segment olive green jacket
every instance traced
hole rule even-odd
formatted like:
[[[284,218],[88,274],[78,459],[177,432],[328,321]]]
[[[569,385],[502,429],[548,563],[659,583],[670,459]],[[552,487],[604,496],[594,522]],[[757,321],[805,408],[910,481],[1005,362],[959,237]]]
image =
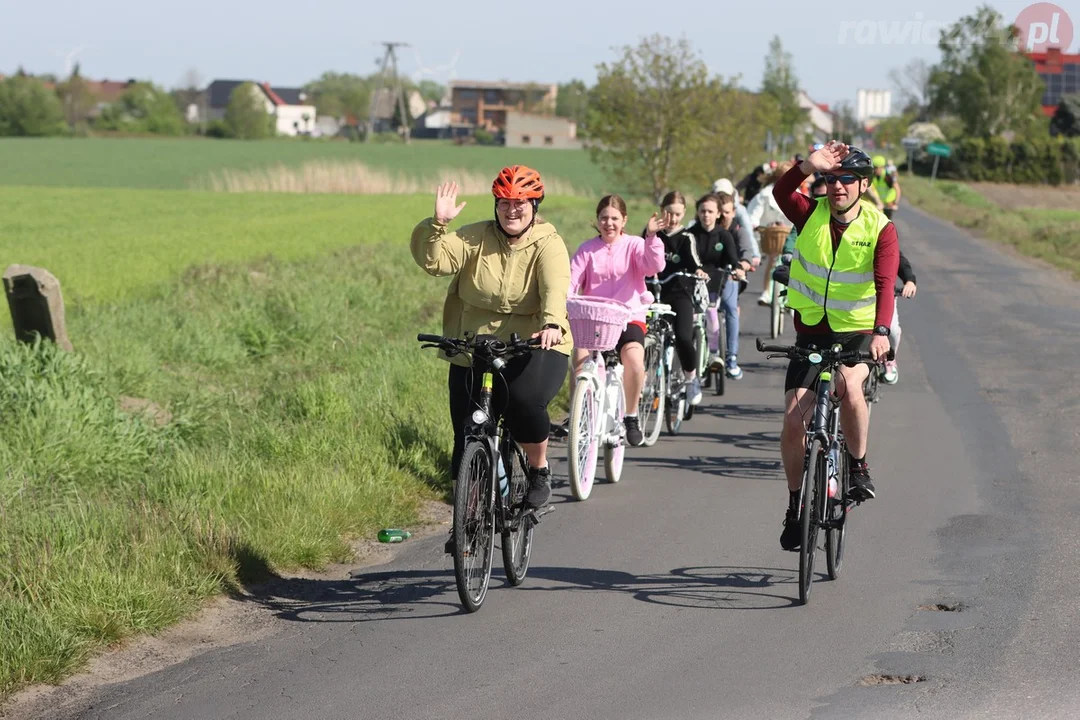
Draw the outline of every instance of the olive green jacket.
[[[443,310],[443,336],[461,338],[464,333],[491,334],[507,341],[514,332],[526,340],[548,324],[557,325],[563,332],[563,342],[553,349],[569,356],[572,345],[566,306],[570,280],[570,259],[564,241],[551,223],[538,222],[513,245],[493,220],[466,225],[454,233],[428,217],[414,228],[411,239],[411,252],[417,264],[432,276],[454,276],[449,286]],[[450,362],[468,366],[468,359],[459,355]]]

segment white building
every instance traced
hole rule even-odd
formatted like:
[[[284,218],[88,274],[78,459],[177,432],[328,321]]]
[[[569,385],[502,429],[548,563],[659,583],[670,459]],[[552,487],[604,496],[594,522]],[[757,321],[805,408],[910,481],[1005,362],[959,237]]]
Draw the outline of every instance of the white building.
[[[892,114],[890,90],[858,89],[857,93],[855,110],[856,118],[860,123],[866,124],[870,121],[879,120]]]
[[[832,137],[833,131],[833,115],[828,105],[815,102],[804,90],[799,90],[797,98],[799,107],[807,111],[808,127],[804,129],[805,134],[811,135],[817,140],[824,141]]]
[[[309,99],[304,91],[298,88],[272,88],[269,83],[254,83],[258,99],[264,104],[267,113],[275,116],[275,125],[277,134],[295,136],[315,129],[317,116],[315,105],[307,104]],[[215,80],[207,87],[206,120],[223,119],[231,95],[234,90],[249,81],[223,80]]]

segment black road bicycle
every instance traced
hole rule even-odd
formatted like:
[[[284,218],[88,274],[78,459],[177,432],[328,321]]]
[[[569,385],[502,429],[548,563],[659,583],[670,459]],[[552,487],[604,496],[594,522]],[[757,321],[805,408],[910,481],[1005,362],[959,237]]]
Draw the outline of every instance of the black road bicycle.
[[[828,578],[835,581],[842,568],[847,528],[846,524],[849,511],[861,502],[850,498],[846,444],[839,422],[840,398],[833,380],[839,375],[839,366],[846,363],[874,362],[870,352],[845,351],[838,345],[830,349],[805,348],[796,346],[766,345],[759,337],[756,344],[759,352],[768,353],[768,358],[785,357],[792,360],[804,359],[820,368],[816,388],[816,404],[812,419],[808,424],[807,441],[800,500],[800,521],[801,539],[799,566],[799,597],[801,605],[808,602],[812,586],[815,554],[820,530],[824,531]]]
[[[459,472],[455,479],[453,525],[454,547],[453,557],[458,594],[465,609],[470,612],[478,611],[486,596],[491,574],[495,533],[500,534],[503,562],[508,582],[513,586],[521,585],[526,575],[531,555],[533,531],[541,516],[552,510],[551,505],[538,511],[524,504],[528,486],[528,460],[501,420],[503,412],[492,408],[493,384],[511,358],[528,353],[540,344],[539,339],[523,341],[515,333],[508,344],[491,335],[467,336],[463,339],[421,334],[416,339],[426,348],[438,348],[448,356],[466,355],[483,371],[479,398],[465,432],[465,441]]]

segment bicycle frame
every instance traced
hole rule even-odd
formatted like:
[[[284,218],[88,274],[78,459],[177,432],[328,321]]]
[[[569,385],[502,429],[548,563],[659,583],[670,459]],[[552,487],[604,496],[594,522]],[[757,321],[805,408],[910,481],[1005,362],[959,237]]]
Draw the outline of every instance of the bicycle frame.
[[[575,378],[575,383],[586,382],[591,383],[598,401],[597,418],[603,420],[602,427],[593,427],[593,443],[598,445],[604,443],[615,445],[622,444],[623,417],[613,417],[613,408],[617,405],[609,395],[616,389],[622,392],[621,383],[613,382],[616,378],[621,380],[622,366],[617,354],[613,351],[604,352],[593,350],[582,364]]]

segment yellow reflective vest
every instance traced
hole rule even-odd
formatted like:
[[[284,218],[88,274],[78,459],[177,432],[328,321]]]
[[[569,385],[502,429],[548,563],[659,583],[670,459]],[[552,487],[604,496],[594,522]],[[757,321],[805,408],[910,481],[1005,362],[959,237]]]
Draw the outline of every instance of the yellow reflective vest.
[[[890,186],[887,181],[885,176],[877,176],[875,175],[872,180],[872,184],[878,196],[885,205],[889,205],[895,202],[897,198],[897,191],[895,186]]]
[[[890,221],[877,208],[866,202],[860,204],[860,214],[845,230],[838,248],[834,254],[830,228],[831,213],[827,198],[821,198],[797,239],[791,265],[787,305],[799,313],[801,321],[808,326],[817,325],[827,313],[830,328],[835,332],[865,331],[873,329],[876,316],[876,290],[874,280],[874,258],[880,232]]]

